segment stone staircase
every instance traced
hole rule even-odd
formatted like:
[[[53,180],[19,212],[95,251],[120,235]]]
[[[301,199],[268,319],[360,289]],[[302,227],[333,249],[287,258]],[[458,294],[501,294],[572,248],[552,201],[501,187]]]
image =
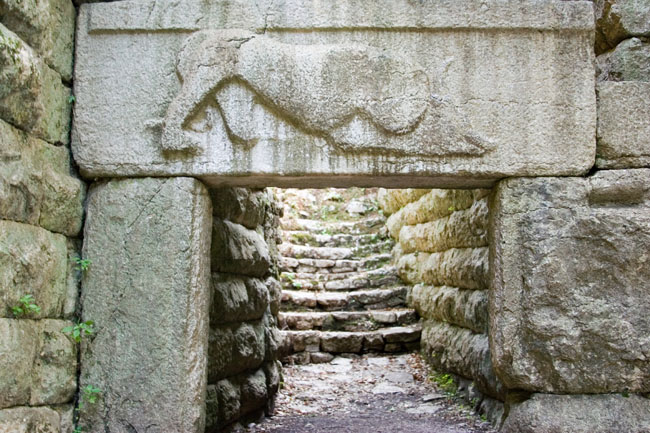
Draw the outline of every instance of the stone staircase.
[[[346,190],[336,189],[310,190],[279,190],[275,192],[284,204],[284,216],[281,221],[283,242],[279,247],[281,279],[283,288],[279,326],[283,337],[282,351],[283,361],[291,363],[328,362],[335,354],[373,352],[404,352],[418,349],[421,331],[416,311],[405,307],[410,288],[402,284],[394,267],[390,265],[393,242],[387,234],[385,219],[378,210],[375,189],[350,188]]]

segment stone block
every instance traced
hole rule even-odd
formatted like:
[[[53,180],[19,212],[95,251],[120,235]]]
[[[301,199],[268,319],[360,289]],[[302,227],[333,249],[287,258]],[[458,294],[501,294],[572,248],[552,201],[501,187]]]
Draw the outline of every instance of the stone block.
[[[267,381],[264,369],[258,369],[258,370],[241,378],[241,401],[240,416],[243,416],[261,408],[266,407],[268,394],[267,389]]]
[[[650,82],[650,43],[645,43],[637,38],[631,38],[622,42],[612,51],[601,55],[597,57],[597,66],[598,82],[607,81],[631,81]]]
[[[447,217],[457,210],[462,210],[470,208],[474,202],[474,195],[471,190],[445,190],[435,189],[424,195],[418,200],[408,204],[394,214],[389,217],[386,223],[389,232],[394,239],[399,239],[399,235],[403,226],[420,224]]]
[[[196,176],[213,186],[297,186],[348,185],[363,176],[363,185],[466,187],[490,186],[496,179],[509,176],[581,175],[592,167],[595,152],[594,31],[593,9],[590,2],[490,0],[478,9],[474,0],[445,1],[432,8],[425,3],[402,0],[344,0],[325,8],[312,1],[233,0],[207,5],[200,0],[184,0],[178,3],[147,0],[134,3],[113,2],[82,5],[80,9],[75,77],[76,103],[73,148],[82,173],[90,177],[165,175]]]
[[[600,53],[614,47],[621,41],[632,36],[650,36],[650,6],[647,1],[629,0],[594,0],[594,4],[596,23],[596,52]]]
[[[81,230],[83,216],[84,184],[70,174],[70,154],[67,148],[54,146],[32,137],[0,119],[0,141],[3,145],[2,153],[0,157],[0,218],[40,226],[48,230],[70,236],[77,236]]]
[[[279,281],[276,278],[270,277],[265,280],[266,286],[269,293],[269,305],[271,313],[275,316],[277,316],[279,312],[282,294],[282,287]]]
[[[70,90],[62,84],[60,75],[48,67],[43,60],[15,34],[0,24],[0,73],[3,78],[2,86],[0,86],[0,118],[27,132],[51,143],[68,143],[68,138],[71,109],[69,98],[71,94]]]
[[[222,427],[231,423],[238,419],[240,415],[241,399],[240,384],[236,381],[228,379],[223,379],[213,385],[208,385],[207,389],[206,412],[206,432],[220,431]]]
[[[413,188],[401,189],[390,189],[380,188],[377,195],[378,204],[383,211],[385,215],[389,215],[393,214],[406,205],[417,200],[431,190],[427,189],[417,189]]]
[[[24,320],[0,319],[0,401],[0,408],[30,404],[34,406],[68,403],[72,401],[77,388],[77,356],[76,345],[60,331],[66,326],[70,326],[70,322],[46,319],[37,321]]]
[[[410,283],[423,283],[436,286],[452,286],[465,289],[483,290],[488,288],[488,248],[472,248],[458,249],[454,248],[440,253],[411,253],[399,257],[397,267],[400,277]]]
[[[414,286],[409,297],[408,304],[417,311],[421,317],[449,323],[466,328],[478,333],[487,333],[488,319],[488,309],[487,290],[466,290],[445,286],[438,287],[419,284]]]
[[[34,303],[41,308],[40,313],[27,313],[20,317],[35,318],[57,318],[63,316],[68,291],[67,280],[68,252],[66,244],[66,238],[62,235],[52,233],[39,227],[8,221],[0,220],[0,276],[0,317],[13,317],[12,307],[20,305],[19,299],[25,295],[33,295]]]
[[[650,392],[650,342],[649,291],[650,273],[647,251],[650,246],[650,169],[600,171],[588,178],[546,178],[505,180],[498,185],[492,213],[491,289],[489,297],[490,343],[495,370],[508,388],[555,393]]]
[[[625,168],[646,167],[650,166],[650,103],[650,83],[632,82],[603,82],[598,85],[598,152],[596,162],[599,168]]]
[[[433,221],[415,225],[404,225],[399,232],[399,240],[403,253],[420,252],[439,252],[454,248],[474,248],[487,246],[488,241],[487,237],[488,213],[487,198],[475,202],[469,209],[455,211],[448,216]]]
[[[15,33],[41,55],[49,66],[55,70],[67,81],[72,80],[72,66],[74,46],[75,21],[76,13],[73,3],[69,0],[48,0],[44,1],[32,0],[1,0],[0,5],[0,22]]]
[[[214,220],[212,231],[212,270],[222,272],[259,277],[263,277],[268,273],[271,263],[268,247],[263,237],[257,231],[248,229],[241,225],[228,221]]]
[[[602,433],[621,432],[640,433],[650,431],[650,400],[637,395],[631,395],[627,397],[615,394],[595,395],[567,395],[533,394],[531,398],[524,401],[510,404],[509,412],[501,432],[506,433],[535,433],[542,432],[565,433]]]
[[[72,402],[77,388],[77,345],[63,333],[62,329],[74,323],[66,321],[46,319],[36,322],[37,350],[31,374],[32,378],[30,405],[35,406],[67,403]]]
[[[246,321],[261,319],[269,304],[269,293],[264,282],[260,279],[224,274],[212,273],[212,298],[210,318],[210,323],[215,324]]]
[[[96,184],[90,189],[84,241],[84,257],[92,259],[92,265],[84,276],[82,287],[83,320],[94,320],[96,329],[95,335],[82,346],[81,388],[90,384],[103,390],[97,405],[85,405],[81,415],[81,425],[92,426],[90,432],[145,430],[156,424],[158,430],[183,433],[198,433],[203,431],[207,365],[208,321],[210,292],[210,255],[211,205],[207,190],[198,180],[187,178],[144,178],[119,180]]]
[[[424,354],[431,364],[438,370],[451,372],[475,381],[481,392],[499,400],[504,401],[506,389],[496,375],[493,367],[487,335],[483,334],[477,334],[467,329],[432,320],[425,320],[423,323],[422,334],[420,343]]]
[[[67,278],[67,288],[64,305],[63,306],[63,318],[68,320],[73,319],[78,310],[79,293],[81,280],[83,272],[76,260],[81,257],[82,244],[82,240],[78,239],[66,238],[68,253]]]
[[[15,408],[0,410],[0,433],[61,433],[61,421],[59,413],[50,408],[44,407],[15,407]]]
[[[363,346],[364,334],[345,332],[323,332],[321,335],[320,344],[322,352],[341,353],[357,353],[361,352]]]
[[[245,371],[257,368],[263,363],[265,356],[265,329],[261,320],[256,322],[248,322],[218,326],[211,326],[209,342],[208,361],[208,383],[215,383],[220,379],[232,376]]]
[[[37,349],[37,330],[33,325],[33,321],[23,320],[0,319],[0,408],[24,405],[29,404],[31,388],[31,372]],[[3,425],[0,420],[0,430]]]
[[[216,218],[228,220],[235,223],[240,224],[250,229],[254,229],[264,223],[266,212],[270,206],[268,197],[265,191],[255,191],[248,188],[241,188],[237,187],[229,188],[220,188],[210,189],[210,193],[213,205],[213,214]]]

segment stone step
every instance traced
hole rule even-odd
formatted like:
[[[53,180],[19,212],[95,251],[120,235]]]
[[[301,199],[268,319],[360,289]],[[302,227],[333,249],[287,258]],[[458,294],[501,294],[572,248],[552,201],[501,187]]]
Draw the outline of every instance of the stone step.
[[[333,273],[328,274],[322,273],[297,273],[283,272],[281,275],[281,281],[284,289],[304,290],[313,290],[317,291],[328,290],[335,291],[385,287],[401,283],[395,267],[390,266],[368,271],[356,272],[348,272],[339,274]]]
[[[281,256],[279,261],[280,271],[300,273],[346,273],[370,270],[379,268],[389,263],[392,259],[391,254],[385,253],[372,255],[359,259],[327,260],[323,259],[299,258]]]
[[[405,325],[415,323],[418,319],[417,313],[412,309],[387,309],[383,310],[378,310],[351,312],[347,311],[335,312],[280,312],[278,319],[279,329],[296,330],[313,330],[359,332],[360,331],[373,331],[388,326]]]
[[[298,231],[306,231],[317,234],[324,234],[328,235],[341,234],[364,234],[376,232],[384,227],[386,222],[386,218],[382,216],[375,216],[354,221],[327,221],[329,222],[308,219],[292,218],[285,218],[281,219],[281,227],[283,230]]]
[[[308,291],[282,290],[281,311],[303,311],[307,310],[322,311],[353,311],[391,308],[405,306],[410,287],[405,286],[381,289],[361,290],[350,292],[336,292],[324,291],[320,292]]]
[[[316,247],[343,247],[352,248],[382,242],[388,240],[388,236],[375,233],[371,234],[337,234],[333,235],[323,234],[315,234],[308,231],[283,231],[282,237],[284,241],[292,244]]]
[[[324,331],[280,331],[282,336],[281,351],[284,361],[304,363],[322,361],[326,358],[325,353],[329,354],[375,352],[388,352],[392,353],[399,352],[417,350],[419,346],[421,327],[418,323],[414,325],[385,328],[374,331],[364,332]],[[317,354],[317,360],[313,359],[311,354]]]
[[[293,244],[284,242],[277,247],[282,256],[295,258],[299,259],[304,258],[309,258],[319,260],[335,260],[358,259],[372,255],[390,253],[394,245],[394,241],[390,240],[380,242],[352,248],[344,247],[318,247]]]

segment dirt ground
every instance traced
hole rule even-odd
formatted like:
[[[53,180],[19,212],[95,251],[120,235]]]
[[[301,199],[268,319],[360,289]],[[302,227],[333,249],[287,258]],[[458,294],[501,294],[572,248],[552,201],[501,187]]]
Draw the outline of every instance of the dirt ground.
[[[494,432],[488,423],[481,420],[467,408],[454,401],[427,379],[428,371],[417,354],[377,356],[373,355],[351,358],[336,357],[331,363],[284,367],[284,384],[277,398],[275,415],[258,424],[251,424],[246,428],[249,432],[282,433],[318,433],[322,432],[357,433],[483,433]]]

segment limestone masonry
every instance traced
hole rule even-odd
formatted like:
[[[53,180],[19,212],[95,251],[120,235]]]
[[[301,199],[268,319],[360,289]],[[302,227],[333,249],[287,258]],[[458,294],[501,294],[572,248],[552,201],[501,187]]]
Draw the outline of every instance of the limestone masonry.
[[[194,433],[234,431],[273,413],[284,362],[329,362],[334,355],[420,350],[439,376],[452,380],[470,405],[504,433],[650,433],[650,257],[650,2],[646,0],[213,0],[0,0],[0,432],[93,433]],[[372,190],[349,190],[338,197],[325,187],[384,187],[375,204]],[[309,192],[276,188],[324,188]]]

